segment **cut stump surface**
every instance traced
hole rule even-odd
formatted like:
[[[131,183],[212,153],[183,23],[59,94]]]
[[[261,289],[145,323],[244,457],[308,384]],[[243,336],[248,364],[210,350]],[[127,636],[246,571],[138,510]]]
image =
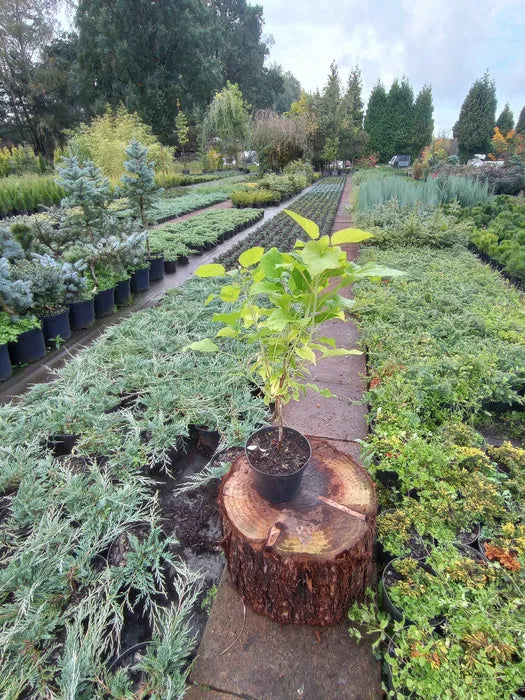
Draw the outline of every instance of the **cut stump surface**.
[[[322,625],[334,624],[342,619],[351,601],[362,596],[371,575],[373,546],[375,536],[376,502],[375,486],[365,469],[349,456],[339,451],[320,438],[309,438],[312,446],[312,457],[305,471],[299,492],[295,498],[283,504],[270,504],[259,496],[254,487],[252,473],[244,453],[237,458],[222,482],[219,497],[223,526],[223,544],[232,581],[246,604],[255,611],[283,623]]]

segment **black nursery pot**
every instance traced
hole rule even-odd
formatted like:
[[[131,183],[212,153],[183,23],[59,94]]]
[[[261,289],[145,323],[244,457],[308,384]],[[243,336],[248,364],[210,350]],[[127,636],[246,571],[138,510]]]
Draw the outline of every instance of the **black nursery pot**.
[[[164,260],[164,273],[167,274],[174,274],[176,271],[176,261],[174,260]]]
[[[189,264],[189,257],[186,255],[179,255],[176,261],[179,265],[185,265]]]
[[[49,316],[42,316],[43,332],[46,345],[51,346],[54,344],[54,339],[58,336],[63,340],[68,340],[71,336],[71,330],[69,318],[69,308],[63,311]]]
[[[112,288],[100,291],[94,295],[94,302],[95,314],[97,318],[105,317],[115,312],[115,289],[113,286]]]
[[[287,433],[293,433],[300,436],[305,445],[308,449],[308,456],[304,463],[297,471],[287,474],[280,475],[276,474],[271,474],[261,471],[255,467],[251,462],[249,446],[252,444],[256,436],[264,432],[272,432],[278,434],[278,427],[263,427],[250,435],[245,444],[245,453],[253,473],[255,487],[259,495],[270,503],[281,503],[292,499],[298,491],[300,486],[303,474],[311,457],[311,445],[304,435],[294,429],[286,427],[284,430],[285,438]]]
[[[19,335],[16,341],[9,343],[9,353],[12,364],[30,363],[42,358],[46,355],[46,350],[43,332],[41,328],[34,328]]]
[[[147,291],[150,285],[149,266],[135,271],[131,277],[131,291],[134,293]]]
[[[55,457],[70,455],[80,436],[76,434],[55,434],[57,435],[50,436],[48,442],[48,447],[52,450]]]
[[[162,280],[164,276],[164,257],[161,253],[161,255],[149,257],[148,261],[150,264],[149,274],[149,278],[150,282]]]
[[[8,379],[12,373],[12,368],[8,350],[8,346],[5,342],[4,344],[0,345],[0,381],[4,381]]]
[[[200,444],[212,451],[216,450],[219,444],[220,440],[220,435],[218,431],[214,430],[210,430],[203,426],[195,426],[198,433],[198,437]]]
[[[130,277],[117,283],[114,292],[114,298],[116,306],[121,306],[128,303],[131,295],[131,282]]]
[[[390,614],[390,616],[395,620],[400,622],[404,616],[404,612],[396,607],[390,598],[385,580],[386,575],[389,570],[397,559],[403,559],[407,557],[397,557],[397,558],[388,563],[383,572],[381,582],[381,593],[383,609]],[[442,615],[438,617],[429,620],[429,624],[435,627],[442,625],[445,619]],[[435,573],[433,569],[420,558],[418,561],[420,567],[424,569],[429,573],[433,574]],[[406,619],[406,624],[412,624],[412,620]]]
[[[73,330],[79,330],[91,327],[95,322],[95,311],[93,298],[88,300],[73,302],[70,306],[69,316],[70,328]]]

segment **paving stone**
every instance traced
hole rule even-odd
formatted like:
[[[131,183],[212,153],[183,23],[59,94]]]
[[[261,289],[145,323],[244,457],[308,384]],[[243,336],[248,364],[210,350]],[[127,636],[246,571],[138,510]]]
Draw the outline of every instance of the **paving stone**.
[[[328,388],[337,398],[326,398],[311,390],[307,390],[306,396],[299,401],[292,401],[284,408],[284,423],[306,434],[329,439],[352,441],[366,437],[367,433],[367,424],[366,420],[367,410],[366,405],[353,403],[361,400],[363,391],[359,381],[353,382],[354,386],[347,384],[332,384],[324,383],[322,388]]]
[[[201,683],[221,692],[261,700],[375,700],[381,698],[380,668],[367,642],[356,643],[348,634],[346,622],[330,627],[318,627],[282,625],[245,609],[242,601],[231,585],[227,572],[225,572],[212,608],[191,676],[192,683]],[[221,696],[193,694],[193,699],[222,697]]]

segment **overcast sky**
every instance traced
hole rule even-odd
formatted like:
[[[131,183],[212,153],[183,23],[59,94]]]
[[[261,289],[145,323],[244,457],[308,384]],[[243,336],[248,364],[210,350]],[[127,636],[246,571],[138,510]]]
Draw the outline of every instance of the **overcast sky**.
[[[444,130],[451,131],[466,93],[476,78],[481,77],[487,68],[497,84],[498,115],[505,103],[509,102],[516,120],[525,101],[525,0],[391,0],[251,0],[252,4],[260,4],[264,6],[265,32],[274,36],[274,42],[269,58],[294,74],[308,92],[324,86],[332,58],[338,62],[341,76],[345,82],[351,68],[358,63],[362,70],[366,98],[379,77],[387,88],[394,78],[406,75],[416,93],[426,82],[433,86],[435,133]]]

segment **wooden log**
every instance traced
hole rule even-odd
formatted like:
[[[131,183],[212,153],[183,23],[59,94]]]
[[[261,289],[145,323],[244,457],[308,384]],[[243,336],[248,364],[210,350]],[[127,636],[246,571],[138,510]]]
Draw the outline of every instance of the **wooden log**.
[[[321,625],[335,624],[345,615],[351,601],[360,598],[370,581],[377,505],[374,483],[364,468],[349,456],[337,450],[324,440],[309,437],[312,447],[312,457],[305,471],[299,492],[293,500],[279,504],[270,504],[258,495],[253,484],[252,471],[244,454],[239,455],[220,485],[219,502],[223,526],[223,545],[231,579],[245,603],[255,611],[282,623]]]

